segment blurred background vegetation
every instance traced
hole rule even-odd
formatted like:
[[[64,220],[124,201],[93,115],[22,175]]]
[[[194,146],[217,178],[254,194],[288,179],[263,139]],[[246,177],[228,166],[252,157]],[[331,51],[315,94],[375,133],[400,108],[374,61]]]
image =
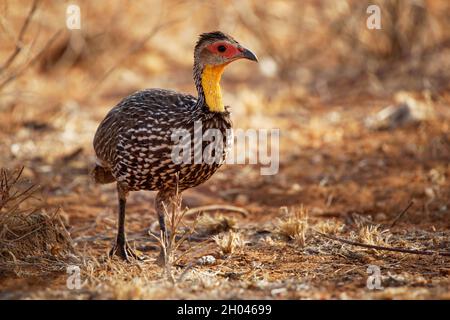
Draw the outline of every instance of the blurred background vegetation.
[[[259,72],[254,72],[254,67],[243,64],[231,68],[224,80],[241,85],[253,81],[264,87],[266,96],[274,96],[287,89],[293,98],[311,94],[328,98],[360,92],[381,95],[387,95],[400,89],[427,89],[437,93],[449,86],[450,4],[447,0],[427,1],[423,0],[337,1],[330,0],[314,1],[206,1],[148,0],[135,2],[113,0],[106,3],[99,1],[37,1],[37,7],[22,38],[19,33],[33,5],[33,1],[6,1],[0,3],[0,57],[3,65],[0,71],[0,88],[2,95],[2,109],[9,103],[7,97],[13,93],[15,102],[26,92],[33,92],[43,98],[61,93],[57,100],[96,98],[103,95],[123,95],[144,86],[171,87],[193,91],[189,75],[192,62],[192,48],[199,33],[219,29],[233,35],[259,54],[261,61]],[[81,31],[65,29],[66,9],[69,4],[78,4],[81,10]],[[367,7],[371,4],[377,4],[381,7],[382,30],[366,29]],[[17,46],[21,49],[11,64],[8,58]],[[9,79],[19,71],[21,78]]]
[[[337,104],[351,109],[349,103],[367,108],[380,106],[376,99],[393,100],[399,91],[407,91],[425,97],[426,101],[444,103],[448,101],[450,73],[450,4],[447,0],[389,0],[367,1],[344,0],[300,1],[239,1],[225,0],[207,1],[149,0],[134,2],[122,0],[98,1],[5,0],[0,3],[0,107],[2,142],[0,146],[0,166],[41,162],[39,171],[53,171],[55,164],[80,153],[87,157],[85,164],[93,162],[93,153],[90,144],[97,125],[107,111],[123,97],[137,90],[148,87],[170,88],[196,94],[191,75],[194,45],[198,34],[206,31],[221,30],[230,34],[258,54],[260,62],[257,66],[246,63],[231,64],[223,78],[226,103],[232,105],[237,127],[292,127],[292,123],[306,123],[308,114],[322,108],[332,111]],[[66,29],[66,9],[71,4],[78,4],[81,15],[81,30]],[[377,4],[381,9],[381,30],[369,30],[366,26],[368,4]],[[338,136],[340,131],[326,132],[316,127],[313,135],[326,140],[328,135]],[[304,147],[313,140],[300,134],[292,138],[299,147]],[[286,123],[286,114],[292,117]]]
[[[71,183],[66,192],[79,182],[86,188],[86,174],[94,161],[91,143],[96,127],[109,109],[125,96],[137,90],[150,87],[169,88],[195,94],[192,78],[193,47],[199,34],[206,31],[221,30],[230,34],[258,54],[260,61],[258,65],[243,62],[230,65],[222,80],[226,103],[233,107],[235,127],[282,128],[282,144],[287,147],[280,160],[290,164],[292,152],[322,147],[328,143],[343,143],[347,135],[368,134],[360,123],[365,117],[396,99],[399,93],[404,92],[427,103],[448,105],[450,72],[450,3],[446,0],[387,0],[369,1],[343,0],[279,1],[245,1],[219,0],[211,1],[147,0],[133,2],[124,0],[100,1],[5,0],[0,3],[0,166],[7,167],[25,165],[32,170],[28,175],[44,184],[55,183],[53,190],[60,190],[63,179],[54,172],[63,172],[64,163],[70,162],[71,168],[65,179]],[[81,30],[69,30],[66,26],[66,9],[71,4],[78,4],[81,16]],[[370,30],[365,26],[369,15],[366,11],[369,4],[377,4],[381,9],[381,30]],[[342,122],[347,118],[357,122]]]

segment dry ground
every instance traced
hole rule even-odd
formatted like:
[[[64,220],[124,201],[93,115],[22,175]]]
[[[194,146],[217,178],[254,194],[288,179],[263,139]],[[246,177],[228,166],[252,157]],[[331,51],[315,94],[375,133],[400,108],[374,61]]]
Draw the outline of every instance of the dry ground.
[[[120,53],[105,54],[103,50],[123,40],[119,34],[121,21],[115,28],[116,38],[104,37],[95,49],[79,56],[66,65],[50,54],[1,92],[0,167],[10,169],[25,167],[17,188],[24,191],[30,184],[39,184],[40,190],[20,205],[20,209],[35,208],[40,222],[31,221],[27,229],[12,232],[11,220],[0,220],[0,298],[43,299],[180,299],[252,299],[450,299],[450,258],[437,255],[417,255],[356,247],[323,237],[313,230],[363,243],[421,250],[450,251],[450,92],[447,85],[426,89],[410,86],[406,95],[432,109],[433,114],[425,119],[383,130],[368,129],[365,120],[390,104],[396,105],[395,90],[380,93],[380,89],[356,90],[352,83],[339,83],[323,92],[285,79],[273,78],[254,65],[242,63],[231,66],[224,79],[225,101],[232,106],[234,125],[238,128],[280,128],[280,170],[276,176],[261,176],[257,165],[226,165],[208,182],[184,193],[183,204],[191,208],[211,204],[227,204],[246,208],[248,216],[227,212],[209,212],[200,217],[193,235],[176,253],[180,254],[191,248],[173,268],[175,284],[167,280],[162,268],[155,264],[159,244],[147,233],[156,220],[153,206],[154,193],[134,192],[128,202],[127,227],[130,241],[148,260],[129,264],[106,257],[116,232],[116,196],[114,185],[98,186],[91,181],[88,173],[94,162],[91,138],[105,113],[122,97],[142,87],[168,87],[187,92],[194,91],[190,79],[190,48],[195,34],[205,26],[199,25],[180,35],[180,30],[190,22],[168,28],[122,62]],[[82,289],[69,290],[66,286],[68,265],[80,266]],[[371,290],[366,287],[369,265],[380,266],[382,290]],[[412,76],[401,76],[402,65],[390,81],[404,88]],[[43,15],[52,16],[63,9],[48,3]],[[222,248],[216,243],[234,235],[233,248]],[[198,259],[210,255],[216,259],[212,264],[194,264]],[[8,16],[20,22],[16,7],[11,4]],[[241,32],[248,43],[252,48],[252,32]],[[391,228],[392,223],[412,200],[412,205]],[[39,245],[35,252],[19,250],[31,244]],[[107,79],[97,74],[109,71],[112,65],[114,70]],[[193,225],[194,217],[185,218],[186,228]],[[12,47],[4,47],[0,53],[5,58]],[[43,229],[53,234],[46,244]],[[172,39],[181,39],[179,44],[160,40]],[[184,18],[180,10],[172,18]],[[115,10],[120,11],[122,3],[117,1]],[[9,204],[0,214],[12,209]]]

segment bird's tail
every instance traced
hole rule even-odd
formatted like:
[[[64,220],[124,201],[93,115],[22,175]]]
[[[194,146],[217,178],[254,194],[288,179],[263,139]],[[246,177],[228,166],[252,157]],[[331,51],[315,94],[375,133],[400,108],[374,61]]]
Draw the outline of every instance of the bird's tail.
[[[103,167],[98,165],[97,164],[91,172],[91,175],[96,183],[105,184],[111,183],[115,181],[116,181],[112,174],[111,170],[108,168]]]

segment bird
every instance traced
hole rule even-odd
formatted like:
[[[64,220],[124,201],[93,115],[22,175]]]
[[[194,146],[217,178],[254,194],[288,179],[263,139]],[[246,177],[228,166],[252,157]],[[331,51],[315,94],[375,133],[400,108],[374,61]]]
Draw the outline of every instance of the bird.
[[[258,62],[257,56],[229,35],[220,31],[202,33],[198,38],[194,50],[193,77],[198,97],[165,89],[143,89],[124,98],[108,112],[97,128],[93,141],[96,159],[94,168],[91,173],[95,182],[101,184],[116,183],[118,198],[118,217],[116,241],[109,253],[110,257],[117,256],[126,261],[140,258],[128,243],[125,230],[126,202],[130,192],[144,190],[157,192],[154,204],[158,219],[162,238],[167,240],[167,234],[164,210],[170,206],[184,190],[198,186],[209,179],[224,162],[230,142],[228,133],[232,126],[229,106],[224,106],[220,82],[222,74],[226,66],[235,60],[246,59]],[[196,152],[187,154],[186,161],[174,161],[173,153],[178,144],[173,138],[174,132],[186,132],[195,137],[195,125],[200,123],[203,131],[214,129],[222,133],[223,148],[217,152],[218,161],[194,161]],[[209,146],[203,140],[200,145],[202,153]],[[161,247],[160,258],[164,259],[164,251]]]

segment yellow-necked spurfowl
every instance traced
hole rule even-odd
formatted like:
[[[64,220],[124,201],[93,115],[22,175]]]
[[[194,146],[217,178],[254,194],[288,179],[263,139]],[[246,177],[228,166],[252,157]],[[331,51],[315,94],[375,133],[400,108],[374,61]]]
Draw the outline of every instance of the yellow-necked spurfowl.
[[[127,196],[130,191],[145,190],[158,191],[155,201],[161,232],[166,235],[164,207],[168,207],[177,193],[205,182],[222,165],[225,155],[225,147],[220,155],[221,161],[210,163],[199,163],[193,160],[196,152],[192,152],[192,161],[173,162],[173,151],[175,144],[172,137],[174,130],[186,130],[194,136],[194,123],[200,123],[203,131],[211,128],[220,130],[223,134],[223,143],[227,144],[226,131],[231,128],[230,114],[223,104],[219,81],[225,66],[231,62],[242,58],[257,61],[255,54],[243,47],[231,37],[221,32],[213,32],[201,34],[194,50],[193,78],[198,92],[198,97],[162,89],[146,89],[135,93],[125,98],[109,112],[99,126],[94,138],[94,146],[97,162],[93,174],[95,181],[102,184],[116,182],[119,200],[118,221],[118,232],[116,242],[110,253],[128,261],[130,257],[138,258],[127,244],[125,232],[125,209]],[[202,150],[208,145],[202,142]]]

